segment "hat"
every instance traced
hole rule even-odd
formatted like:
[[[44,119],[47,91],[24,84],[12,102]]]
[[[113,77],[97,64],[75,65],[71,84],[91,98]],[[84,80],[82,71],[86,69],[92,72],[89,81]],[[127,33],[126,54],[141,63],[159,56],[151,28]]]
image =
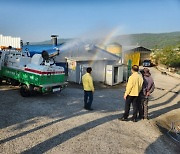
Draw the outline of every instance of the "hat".
[[[143,75],[144,74],[144,70],[142,69],[138,71]]]
[[[151,74],[149,69],[148,68],[144,68],[144,75],[146,76],[150,76]]]

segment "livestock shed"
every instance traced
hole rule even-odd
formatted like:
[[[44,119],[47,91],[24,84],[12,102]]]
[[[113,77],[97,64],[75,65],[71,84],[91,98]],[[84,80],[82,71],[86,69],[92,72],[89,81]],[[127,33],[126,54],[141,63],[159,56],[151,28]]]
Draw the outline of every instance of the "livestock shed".
[[[121,61],[120,57],[100,48],[95,45],[82,44],[72,48],[68,48],[65,50],[61,50],[60,55],[54,60],[57,62],[67,62],[68,68],[68,81],[76,82],[77,83],[81,83],[82,81],[82,75],[86,73],[86,68],[88,67],[92,67],[93,71],[92,72],[93,80],[98,82],[102,82],[106,83],[110,85],[118,84],[118,83],[122,82],[123,74],[123,66],[121,65]],[[105,78],[108,74],[110,78]],[[112,82],[106,81],[108,80],[112,80]],[[108,72],[107,70],[108,67]],[[111,76],[110,74],[111,71]]]
[[[123,46],[123,63],[126,64],[127,64],[127,63],[129,59],[132,60],[132,65],[140,65],[142,64],[144,60],[149,60],[150,58],[151,50],[147,48],[140,46]]]

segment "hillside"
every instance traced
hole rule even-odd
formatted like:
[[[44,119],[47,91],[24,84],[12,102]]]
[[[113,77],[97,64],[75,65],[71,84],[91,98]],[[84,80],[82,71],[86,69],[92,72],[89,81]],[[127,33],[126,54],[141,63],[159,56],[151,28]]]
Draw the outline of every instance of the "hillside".
[[[156,48],[162,48],[166,46],[175,46],[180,45],[180,30],[179,32],[161,33],[147,33],[137,34],[121,35],[114,37],[111,41],[111,42],[115,42],[119,43],[123,45],[138,45],[146,47],[151,49]],[[51,44],[51,40],[47,40],[47,41],[32,43],[33,45],[46,44]],[[58,39],[58,44],[60,44],[69,41],[74,39]]]
[[[144,46],[151,49],[154,48],[162,48],[166,46],[175,46],[180,44],[180,32],[172,32],[170,33],[162,33],[156,34],[150,33],[138,34],[124,35],[116,37],[116,42],[120,43],[121,41],[122,43],[123,44],[134,45],[138,44],[139,45]]]
[[[45,40],[47,41],[39,42],[33,42],[29,44],[33,45],[43,45],[52,44],[51,40]],[[58,44],[61,44],[68,41],[73,40],[71,39],[58,39]]]

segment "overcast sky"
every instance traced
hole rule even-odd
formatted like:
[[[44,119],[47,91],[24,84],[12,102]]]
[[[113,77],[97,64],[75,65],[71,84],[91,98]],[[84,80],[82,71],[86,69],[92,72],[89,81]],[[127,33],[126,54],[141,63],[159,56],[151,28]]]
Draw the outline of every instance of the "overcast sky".
[[[55,34],[59,35],[59,38],[70,38],[79,37],[83,35],[96,35],[99,31],[103,32],[104,31],[109,32],[114,31],[116,35],[122,34],[141,33],[158,33],[165,32],[180,31],[180,0],[0,0],[0,34],[20,37],[25,41],[32,41],[32,42],[48,40],[51,34]]]

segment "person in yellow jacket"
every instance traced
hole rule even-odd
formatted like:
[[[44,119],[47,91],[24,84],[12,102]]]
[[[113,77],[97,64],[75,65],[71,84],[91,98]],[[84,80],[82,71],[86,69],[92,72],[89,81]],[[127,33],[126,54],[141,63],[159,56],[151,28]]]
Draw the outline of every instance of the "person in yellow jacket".
[[[86,71],[88,72],[82,76],[82,80],[84,91],[84,108],[87,110],[93,110],[91,107],[93,99],[94,87],[93,83],[93,79],[91,75],[92,69],[91,67],[88,67]]]
[[[123,117],[119,118],[119,120],[126,121],[128,120],[129,113],[131,102],[133,106],[133,115],[131,120],[134,122],[137,122],[137,116],[138,106],[137,102],[139,94],[142,88],[143,83],[143,79],[141,74],[139,72],[138,74],[139,68],[139,66],[135,65],[133,65],[131,70],[132,74],[129,78],[128,81],[126,88],[125,95],[124,93],[125,105],[125,113],[124,111]]]

